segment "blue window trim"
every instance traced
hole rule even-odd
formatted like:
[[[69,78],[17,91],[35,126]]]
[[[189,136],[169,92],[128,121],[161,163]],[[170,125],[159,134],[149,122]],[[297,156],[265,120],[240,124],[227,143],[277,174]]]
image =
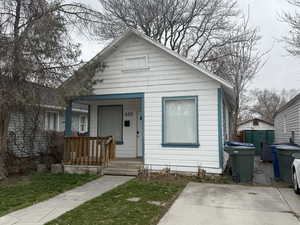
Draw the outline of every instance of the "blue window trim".
[[[223,170],[223,135],[222,125],[223,121],[223,90],[222,88],[218,88],[218,132],[219,150],[219,165],[222,170]]]
[[[122,139],[121,141],[117,141],[117,139],[115,143],[118,145],[123,145],[124,143],[124,136],[123,138],[124,134],[123,129],[124,117],[123,119],[124,115],[123,104],[118,104],[116,105],[98,105],[97,114],[97,125],[98,123],[97,127],[98,127],[97,131],[97,135],[100,136],[100,128],[99,124],[100,120],[99,116],[100,108],[109,107],[117,106],[122,108],[122,115],[121,128],[122,136],[121,134]]]
[[[162,147],[184,148],[197,148],[200,146],[199,141],[199,118],[198,113],[199,115],[198,108],[198,96],[172,96],[170,97],[162,97],[162,143]],[[165,129],[165,121],[164,123],[165,117],[165,101],[168,100],[178,100],[176,99],[181,100],[187,99],[191,99],[195,100],[196,106],[196,130],[197,134],[196,138],[196,143],[165,143],[165,139],[164,135]]]

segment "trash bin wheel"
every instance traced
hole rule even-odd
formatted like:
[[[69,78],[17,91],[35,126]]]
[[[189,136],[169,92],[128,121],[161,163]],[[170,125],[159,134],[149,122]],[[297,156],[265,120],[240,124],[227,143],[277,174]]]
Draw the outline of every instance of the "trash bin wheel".
[[[295,170],[293,170],[293,182],[294,192],[299,195],[300,195],[300,192],[299,183],[297,179],[297,176]]]

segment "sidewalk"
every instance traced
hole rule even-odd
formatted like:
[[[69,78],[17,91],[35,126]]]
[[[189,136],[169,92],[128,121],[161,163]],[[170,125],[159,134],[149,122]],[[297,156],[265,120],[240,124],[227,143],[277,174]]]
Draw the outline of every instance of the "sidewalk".
[[[90,200],[134,178],[133,177],[123,176],[105,176],[93,181],[88,183],[84,185],[63,193],[55,197],[26,208],[13,212],[0,218],[0,225],[42,225],[77,207],[85,202]]]

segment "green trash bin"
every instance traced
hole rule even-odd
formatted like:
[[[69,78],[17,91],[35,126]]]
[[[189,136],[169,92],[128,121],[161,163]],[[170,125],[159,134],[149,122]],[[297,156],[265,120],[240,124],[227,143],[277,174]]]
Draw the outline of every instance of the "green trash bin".
[[[280,180],[281,180],[290,184],[292,184],[292,172],[291,167],[294,159],[292,155],[295,153],[300,153],[300,148],[296,146],[288,145],[277,145],[276,147],[277,151],[278,163],[279,161]]]
[[[237,146],[225,146],[225,150],[229,155],[230,159],[230,165],[232,172],[232,177],[234,181],[239,182],[252,182],[253,178],[254,162],[255,151],[255,147]]]

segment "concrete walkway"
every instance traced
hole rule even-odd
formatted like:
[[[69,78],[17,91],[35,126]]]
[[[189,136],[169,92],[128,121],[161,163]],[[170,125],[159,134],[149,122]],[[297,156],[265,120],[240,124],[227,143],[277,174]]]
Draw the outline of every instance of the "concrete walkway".
[[[134,178],[133,177],[123,176],[105,176],[93,181],[88,183],[84,185],[63,193],[55,197],[26,208],[13,212],[0,218],[0,225],[42,225],[58,217],[66,212],[71,210],[82,204],[87,201],[92,199]]]
[[[276,181],[274,179],[273,167],[272,162],[265,162],[261,161],[260,157],[258,156],[255,157],[254,166],[254,173],[253,182],[257,184],[267,185],[271,185],[276,183]]]
[[[293,193],[293,189],[284,188],[264,187],[260,187],[236,185],[222,185],[212,184],[190,183],[187,186],[159,223],[159,225],[219,225],[217,224],[228,225],[240,224],[247,225],[300,225],[299,217],[300,215],[300,197]]]

